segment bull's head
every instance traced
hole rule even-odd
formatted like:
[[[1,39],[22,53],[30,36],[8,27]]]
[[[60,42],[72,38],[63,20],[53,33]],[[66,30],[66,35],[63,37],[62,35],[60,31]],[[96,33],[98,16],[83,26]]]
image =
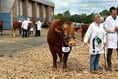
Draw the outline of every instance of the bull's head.
[[[57,30],[55,31],[62,33],[64,40],[64,42],[70,46],[74,46],[76,44],[75,39],[74,30],[75,30],[74,26],[71,22],[65,21],[62,25],[54,29]]]

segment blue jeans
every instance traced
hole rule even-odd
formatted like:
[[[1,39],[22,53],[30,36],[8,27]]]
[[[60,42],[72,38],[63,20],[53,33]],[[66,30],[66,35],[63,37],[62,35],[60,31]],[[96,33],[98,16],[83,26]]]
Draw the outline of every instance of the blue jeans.
[[[90,69],[95,69],[93,70],[98,69],[99,65],[99,62],[100,54],[95,54],[97,55],[91,55],[90,58]]]

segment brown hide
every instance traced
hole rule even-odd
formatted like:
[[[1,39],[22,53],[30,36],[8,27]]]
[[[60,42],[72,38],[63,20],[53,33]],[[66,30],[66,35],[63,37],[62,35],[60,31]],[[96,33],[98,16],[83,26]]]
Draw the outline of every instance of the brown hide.
[[[83,25],[82,26],[82,33],[81,31],[82,35],[82,41],[83,39],[85,34],[88,29],[88,28],[90,24],[85,24]]]
[[[15,21],[14,23],[13,21],[12,31],[16,31],[16,29],[21,29],[22,22],[19,22]]]
[[[3,21],[0,21],[0,30],[2,36],[3,26]]]
[[[71,40],[71,43],[75,43],[74,38],[75,37],[69,37],[66,39],[64,38],[67,34],[74,35],[74,25],[70,22],[64,20],[56,19],[57,20],[53,20],[50,24],[48,32],[47,40],[49,45],[49,48],[51,52],[53,59],[53,68],[57,68],[57,64],[56,63],[57,59],[57,55],[58,55],[60,59],[60,63],[62,60],[62,58],[64,62],[63,67],[63,68],[67,68],[67,62],[68,56],[71,50],[71,46],[69,46],[69,43]],[[66,53],[62,52],[62,46],[68,46],[70,47],[70,51]]]
[[[82,31],[82,27],[75,27],[75,31],[77,32],[81,32]]]
[[[30,29],[31,28],[35,25],[33,23],[29,23],[28,26],[28,32]]]
[[[76,27],[75,30],[77,32],[81,32],[82,40],[83,40],[85,34],[90,24],[84,24],[80,27]]]

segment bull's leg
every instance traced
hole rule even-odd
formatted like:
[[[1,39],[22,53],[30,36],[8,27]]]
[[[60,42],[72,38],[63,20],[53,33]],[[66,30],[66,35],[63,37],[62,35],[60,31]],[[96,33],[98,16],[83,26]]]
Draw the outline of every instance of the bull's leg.
[[[2,27],[0,28],[1,34],[2,35],[3,28]]]
[[[15,38],[15,31],[16,30],[12,29],[13,35]]]
[[[14,38],[16,36],[14,31],[13,34]]]
[[[52,52],[53,60],[53,68],[57,68],[57,62],[56,64],[57,60],[57,54],[54,52]]]
[[[63,65],[63,69],[66,69],[67,67],[67,62],[69,53],[64,53],[63,61],[64,61]]]
[[[60,64],[63,60],[62,55],[62,52],[59,52],[58,55],[60,59]]]
[[[84,37],[84,32],[82,30],[82,42]]]
[[[3,32],[3,31],[2,29],[1,32],[1,36]]]
[[[1,32],[1,36],[2,34],[2,30],[0,30]]]
[[[57,60],[57,53],[55,52],[53,47],[51,46],[49,46],[49,48],[53,58],[53,68],[57,68],[57,62],[56,64]]]

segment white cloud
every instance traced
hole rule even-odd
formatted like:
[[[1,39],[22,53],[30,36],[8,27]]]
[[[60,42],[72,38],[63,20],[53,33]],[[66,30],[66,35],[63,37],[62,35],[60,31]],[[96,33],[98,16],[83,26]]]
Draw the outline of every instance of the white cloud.
[[[64,11],[68,10],[72,13],[70,14],[78,14],[85,13],[89,14],[93,12],[99,12],[103,10],[108,9],[112,6],[113,6],[117,7],[118,5],[118,1],[116,0],[64,0],[66,1],[62,0],[54,0],[55,4],[55,14],[64,12]]]

